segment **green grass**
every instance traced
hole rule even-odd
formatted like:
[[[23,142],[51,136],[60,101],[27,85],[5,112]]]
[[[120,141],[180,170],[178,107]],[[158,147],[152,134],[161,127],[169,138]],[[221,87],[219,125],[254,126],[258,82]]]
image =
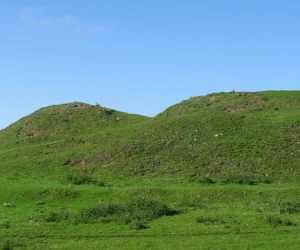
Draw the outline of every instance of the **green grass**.
[[[206,184],[184,181],[153,178],[137,181],[135,177],[128,177],[126,181],[119,179],[115,184],[111,183],[109,187],[63,184],[58,181],[54,183],[45,178],[42,190],[51,190],[53,194],[69,193],[60,190],[68,190],[78,195],[62,197],[54,195],[41,196],[41,185],[34,181],[34,172],[25,179],[28,184],[20,190],[18,184],[13,185],[11,181],[3,181],[3,187],[11,183],[10,191],[2,193],[1,200],[12,202],[15,206],[10,208],[4,206],[0,208],[1,220],[3,225],[0,229],[0,238],[8,242],[15,249],[34,249],[58,247],[60,249],[71,249],[75,247],[95,248],[99,243],[102,247],[116,249],[130,249],[135,242],[143,242],[140,249],[155,248],[170,248],[181,249],[202,247],[211,249],[250,248],[262,249],[268,246],[265,241],[272,239],[272,248],[280,249],[284,246],[296,247],[298,243],[296,235],[300,233],[299,220],[300,213],[295,210],[291,213],[287,212],[279,212],[284,198],[293,204],[297,203],[300,193],[297,183],[246,185],[238,184]],[[281,236],[285,234],[285,242]]]
[[[300,165],[300,91],[268,91],[255,93],[216,93],[205,96],[191,98],[169,108],[154,118],[128,114],[98,106],[76,103],[46,107],[24,118],[0,132],[0,202],[7,204],[0,207],[0,249],[207,249],[299,249],[300,240],[300,191],[299,187]]]

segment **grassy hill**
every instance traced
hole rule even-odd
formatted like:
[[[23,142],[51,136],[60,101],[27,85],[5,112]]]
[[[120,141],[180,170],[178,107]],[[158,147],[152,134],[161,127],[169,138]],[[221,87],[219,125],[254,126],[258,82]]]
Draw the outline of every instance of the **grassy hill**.
[[[12,167],[27,166],[84,166],[98,168],[105,168],[109,171],[125,174],[136,175],[177,175],[194,178],[210,178],[221,181],[234,181],[235,177],[241,181],[266,181],[298,178],[300,169],[299,165],[300,159],[299,148],[300,140],[298,136],[300,129],[300,91],[269,91],[257,93],[220,93],[197,97],[193,97],[169,108],[154,118],[132,115],[96,106],[79,103],[60,105],[44,108],[24,118],[0,132],[0,147],[2,160]]]
[[[18,121],[0,132],[0,202],[5,205],[0,208],[0,246],[4,249],[75,249],[247,249],[298,249],[300,242],[300,188],[300,91],[266,91],[251,93],[217,93],[188,99],[167,109],[153,118],[131,114],[78,102],[43,108]]]

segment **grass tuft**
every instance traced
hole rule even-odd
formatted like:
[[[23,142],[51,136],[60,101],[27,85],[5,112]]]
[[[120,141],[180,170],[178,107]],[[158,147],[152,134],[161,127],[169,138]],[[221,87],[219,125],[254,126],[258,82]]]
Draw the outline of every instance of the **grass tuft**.
[[[98,186],[104,187],[105,185],[105,183],[104,182],[100,180],[96,180],[91,177],[91,176],[76,174],[70,174],[69,176],[68,174],[67,180],[70,184],[77,185],[83,185],[92,184]]]
[[[13,250],[14,248],[13,249],[13,244],[9,241],[5,241],[2,246],[2,250]]]
[[[279,217],[273,216],[267,216],[266,221],[269,224],[275,227],[278,226],[282,225],[283,226],[296,226],[296,223],[295,223],[289,219],[283,219]]]
[[[196,219],[197,223],[202,223],[208,226],[216,226],[221,225],[226,223],[222,220],[218,218],[214,218],[208,217],[200,216]]]
[[[128,223],[128,227],[131,229],[139,230],[146,229],[147,227],[144,223],[138,220],[133,220]]]
[[[1,219],[0,220],[0,228],[5,229],[9,229],[11,227],[11,223],[10,220],[9,220],[5,218]]]
[[[296,201],[280,201],[278,205],[279,207],[279,212],[280,214],[287,213],[291,214],[300,213],[300,202]]]
[[[38,197],[45,198],[53,200],[60,200],[65,199],[74,198],[78,196],[78,192],[67,189],[64,189],[56,188],[54,189],[45,189],[38,193]],[[39,205],[42,205],[43,202],[40,203]]]

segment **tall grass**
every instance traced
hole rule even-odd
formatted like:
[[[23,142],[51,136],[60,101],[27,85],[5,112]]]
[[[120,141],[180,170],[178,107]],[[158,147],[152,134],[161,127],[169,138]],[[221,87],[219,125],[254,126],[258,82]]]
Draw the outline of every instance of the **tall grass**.
[[[123,203],[115,202],[99,202],[98,204],[86,208],[72,214],[68,209],[64,207],[58,211],[50,211],[42,216],[39,220],[46,222],[57,222],[66,221],[71,223],[80,224],[93,224],[114,221],[121,221],[129,225],[130,228],[142,229],[147,227],[143,224],[145,223],[163,216],[169,216],[174,215],[178,213],[176,210],[172,209],[167,205],[161,202],[149,199],[141,198],[134,198],[121,202]]]

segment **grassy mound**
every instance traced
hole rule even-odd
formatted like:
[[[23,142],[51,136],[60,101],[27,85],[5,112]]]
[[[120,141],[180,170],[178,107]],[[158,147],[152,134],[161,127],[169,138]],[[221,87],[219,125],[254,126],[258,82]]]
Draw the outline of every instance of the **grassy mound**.
[[[188,178],[192,181],[201,182],[209,180],[213,183],[233,183],[254,185],[258,183],[268,183],[275,181],[292,179],[296,180],[300,173],[300,156],[299,147],[300,141],[297,135],[300,133],[300,91],[268,91],[264,92],[249,93],[243,92],[217,93],[204,96],[191,98],[169,108],[154,118],[132,115],[108,109],[98,106],[93,106],[82,103],[74,103],[44,108],[24,118],[0,132],[0,150],[3,169],[8,166],[12,169],[27,167],[52,167],[63,166],[67,168],[71,167],[85,176],[94,175],[100,175],[103,171],[113,173],[117,175],[149,175],[156,176],[167,175]]]

